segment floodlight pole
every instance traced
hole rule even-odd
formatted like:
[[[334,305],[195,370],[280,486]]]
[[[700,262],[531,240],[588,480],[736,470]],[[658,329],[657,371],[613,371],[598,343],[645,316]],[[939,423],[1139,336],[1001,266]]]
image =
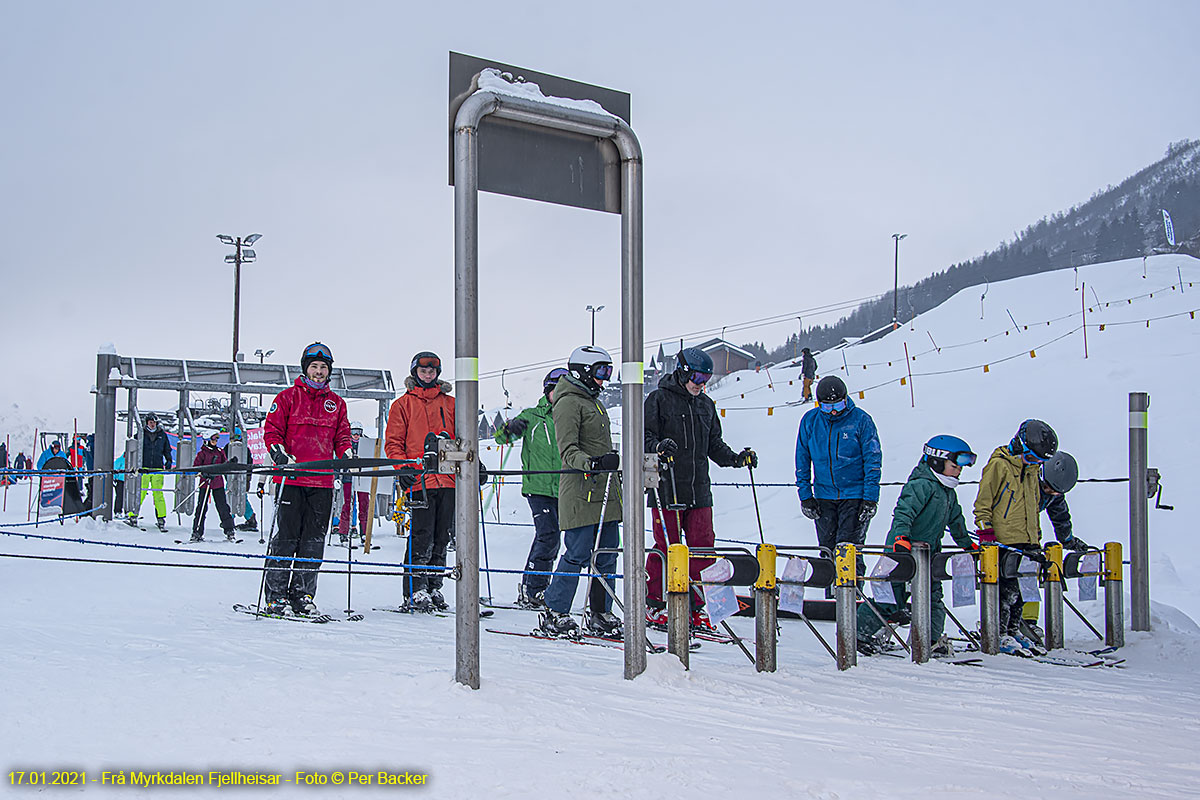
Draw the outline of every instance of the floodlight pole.
[[[479,505],[475,493],[478,472],[478,255],[479,125],[486,115],[613,141],[621,157],[622,241],[622,359],[621,376],[623,387],[623,427],[621,462],[623,467],[624,583],[625,640],[635,644],[624,648],[625,678],[631,680],[646,669],[646,651],[636,644],[645,641],[645,594],[643,484],[644,364],[641,360],[644,347],[642,273],[642,160],[640,144],[630,126],[614,116],[478,89],[459,106],[454,123],[455,257],[455,432],[464,460],[459,463],[455,496],[457,541],[456,624],[456,681],[476,689],[480,686],[479,637]]]
[[[894,277],[893,310],[893,330],[898,327],[898,249],[899,241],[906,238],[907,234],[893,233],[892,237],[895,241]]]

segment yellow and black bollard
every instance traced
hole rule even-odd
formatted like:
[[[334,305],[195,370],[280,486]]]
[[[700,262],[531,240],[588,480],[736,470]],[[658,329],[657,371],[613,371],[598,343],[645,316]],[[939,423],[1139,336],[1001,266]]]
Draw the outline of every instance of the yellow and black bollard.
[[[999,574],[1000,570],[999,547],[995,544],[986,544],[982,546],[979,560],[981,575],[981,609],[980,616],[981,650],[986,654],[999,654]]]
[[[845,670],[857,664],[857,635],[856,600],[857,588],[856,547],[852,544],[844,543],[837,546],[835,557],[835,583],[837,642],[837,661],[839,670]]]
[[[689,638],[691,618],[691,611],[689,563],[689,550],[685,544],[670,544],[667,549],[667,601],[668,623],[668,651],[676,655],[686,669],[689,668]]]
[[[777,611],[778,595],[776,589],[776,573],[777,551],[775,545],[763,543],[757,547],[757,558],[759,566],[758,578],[754,586],[756,633],[755,665],[758,672],[775,672],[777,663]]]
[[[1063,580],[1063,546],[1057,542],[1046,545],[1045,552],[1047,560],[1044,588],[1044,625],[1045,647],[1050,650],[1063,648],[1065,639],[1064,629]]]
[[[1105,622],[1105,644],[1111,647],[1123,647],[1125,643],[1124,636],[1123,575],[1123,557],[1121,542],[1107,542],[1104,548]]]

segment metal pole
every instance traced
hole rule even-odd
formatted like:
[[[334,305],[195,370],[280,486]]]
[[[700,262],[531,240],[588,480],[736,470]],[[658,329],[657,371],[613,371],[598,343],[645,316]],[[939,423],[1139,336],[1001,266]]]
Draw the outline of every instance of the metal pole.
[[[113,470],[116,414],[116,389],[108,385],[108,377],[112,369],[119,366],[119,355],[100,353],[97,358],[95,417],[95,439],[94,468],[99,471]],[[113,475],[92,475],[89,497],[92,497],[93,517],[111,520],[113,504]]]
[[[894,272],[893,315],[893,330],[898,326],[898,251],[899,235],[893,234],[895,245]]]
[[[468,125],[456,121],[455,143],[455,432],[461,448],[469,452],[469,460],[461,463],[455,496],[456,564],[459,574],[456,584],[456,681],[474,689],[480,687],[479,558],[479,505],[475,494],[478,484],[478,432],[476,421],[478,396],[478,120],[488,111],[478,108],[478,117],[469,113],[478,105],[469,98],[460,109],[458,120],[468,119]]]
[[[1120,647],[1125,645],[1124,632],[1123,583],[1122,578],[1123,571],[1122,550],[1120,542],[1108,542],[1104,549],[1104,576],[1106,625],[1105,642],[1107,646]]]
[[[624,625],[627,643],[645,641],[646,586],[644,524],[644,394],[643,241],[642,155],[640,145],[632,130],[622,123],[613,137],[622,159],[622,222],[621,226],[622,324],[622,434],[624,562]],[[645,671],[647,660],[645,648],[638,646],[624,647],[624,679],[631,680]]]
[[[1044,598],[1045,610],[1044,615],[1045,637],[1044,646],[1050,650],[1063,648],[1065,640],[1064,627],[1063,558],[1062,544],[1052,543],[1045,547],[1048,562],[1046,582],[1044,588]]]
[[[845,670],[857,664],[857,635],[856,604],[857,585],[856,564],[856,548],[853,544],[843,543],[838,545],[835,556],[836,609],[837,663],[839,670]]]
[[[1129,489],[1130,527],[1131,629],[1135,631],[1148,631],[1150,627],[1147,471],[1148,457],[1148,409],[1150,401],[1149,393],[1132,391],[1129,395]]]
[[[594,347],[595,343],[595,310],[591,310],[591,343]]]
[[[755,655],[755,666],[757,672],[775,672],[777,667],[777,613],[776,570],[777,549],[774,545],[760,544],[757,549],[757,559],[759,563],[759,575],[754,587],[755,595],[756,644]]]
[[[242,238],[238,237],[236,241],[235,266],[235,281],[233,323],[232,360],[236,362],[237,358],[239,339],[240,293],[240,269],[242,261],[241,255],[242,247]]]
[[[999,627],[999,547],[995,544],[986,544],[981,547],[980,564],[981,575],[980,648],[986,654],[998,654],[1000,634]]]
[[[925,542],[912,542],[912,553],[915,564],[915,572],[910,584],[912,597],[911,642],[911,657],[913,662],[924,663],[929,660],[931,648],[931,575],[930,552],[929,544]]]

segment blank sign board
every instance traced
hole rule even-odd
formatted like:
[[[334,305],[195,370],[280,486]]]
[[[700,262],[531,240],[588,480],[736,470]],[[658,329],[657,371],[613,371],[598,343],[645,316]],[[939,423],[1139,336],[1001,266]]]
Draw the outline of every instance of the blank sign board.
[[[479,188],[483,191],[620,214],[620,164],[617,149],[611,141],[487,116],[481,122],[479,133]],[[630,94],[578,82],[494,61],[450,52],[449,57],[449,182],[454,185],[454,120],[460,105],[477,88],[476,77],[485,68],[494,68],[538,85],[545,96],[597,101],[606,111],[630,123]]]

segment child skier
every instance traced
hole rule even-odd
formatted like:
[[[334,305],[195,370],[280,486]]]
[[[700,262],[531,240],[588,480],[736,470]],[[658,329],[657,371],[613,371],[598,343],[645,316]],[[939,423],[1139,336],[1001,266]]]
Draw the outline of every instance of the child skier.
[[[940,552],[943,533],[948,527],[955,542],[966,550],[974,549],[955,490],[963,468],[974,465],[977,457],[964,440],[950,435],[937,435],[925,444],[921,459],[911,473],[900,494],[886,542],[895,552],[910,552],[912,541],[930,544],[931,556]],[[868,601],[879,611],[878,615],[864,605],[857,612],[857,647],[860,653],[871,655],[880,651],[881,645],[876,635],[883,627],[880,614],[886,619],[896,614],[905,604],[908,593],[906,583],[892,583],[896,604]],[[946,615],[940,581],[933,581],[931,587],[931,640],[934,655],[949,655],[952,651],[950,643],[942,635]]]

